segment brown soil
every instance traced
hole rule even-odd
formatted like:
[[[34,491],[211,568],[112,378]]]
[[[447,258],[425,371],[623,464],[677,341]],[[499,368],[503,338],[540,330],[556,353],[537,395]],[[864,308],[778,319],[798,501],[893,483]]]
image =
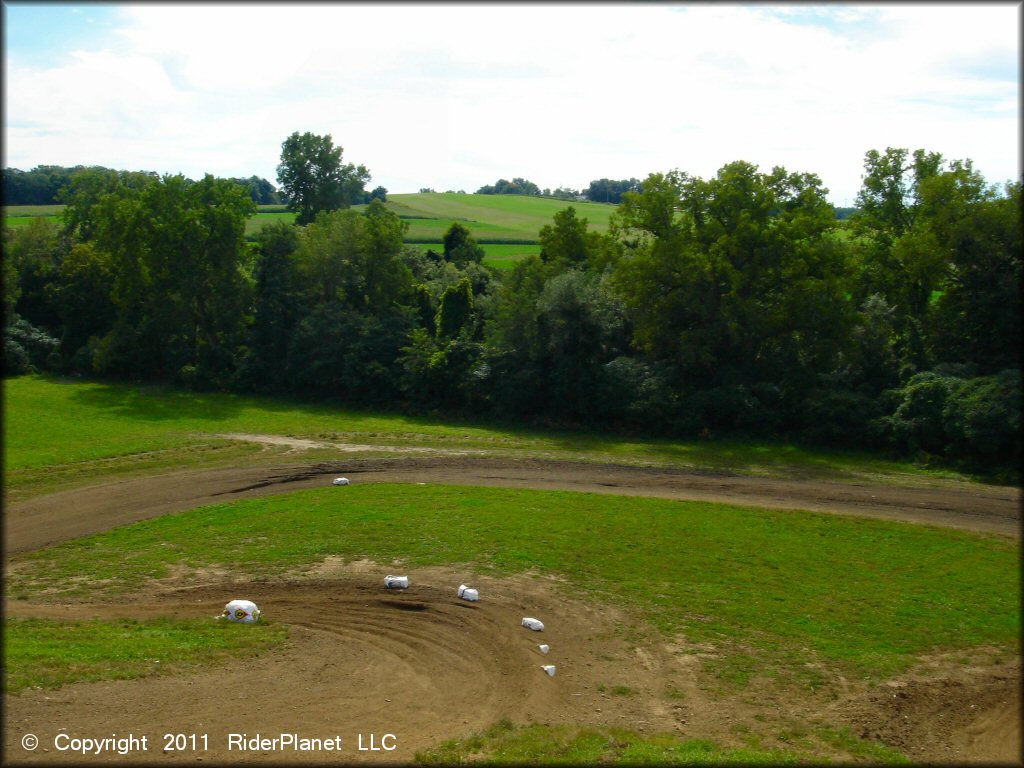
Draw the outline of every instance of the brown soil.
[[[4,762],[68,762],[73,756],[54,747],[57,732],[97,738],[147,734],[150,752],[130,756],[78,757],[79,762],[210,761],[410,762],[416,751],[484,729],[505,716],[516,723],[609,725],[743,746],[753,734],[764,748],[789,747],[795,732],[849,725],[854,736],[883,742],[924,763],[1021,762],[1020,656],[985,649],[927,659],[911,673],[876,687],[832,676],[818,694],[764,679],[736,692],[718,690],[700,667],[716,650],[661,640],[626,610],[569,599],[567,586],[538,574],[506,579],[471,577],[482,597],[478,604],[457,600],[456,587],[470,576],[448,569],[402,570],[401,564],[345,563],[330,559],[312,571],[270,583],[232,581],[226,574],[209,574],[202,584],[173,578],[117,603],[4,603],[7,615],[77,618],[128,616],[214,617],[235,596],[255,600],[268,620],[291,626],[289,645],[238,665],[174,671],[145,679],[74,684],[55,691],[32,690],[4,698]],[[1019,490],[989,487],[959,491],[773,479],[533,460],[520,462],[450,457],[194,471],[117,482],[33,499],[5,510],[5,554],[24,552],[133,521],[220,501],[328,484],[340,474],[354,482],[415,482],[562,489],[715,501],[874,516],[1020,536]],[[341,738],[341,752],[227,751],[228,734]],[[163,733],[209,734],[209,751],[163,752]],[[387,572],[408,573],[413,586],[397,594],[382,587]],[[394,734],[395,751],[359,751],[358,746],[380,745],[384,733]],[[546,623],[541,634],[520,627],[523,616],[535,616]],[[40,747],[29,753],[20,745],[25,733],[39,735]],[[540,665],[556,664],[557,676],[547,677]],[[823,756],[844,757],[815,741]],[[542,641],[552,647],[545,657],[536,648]]]

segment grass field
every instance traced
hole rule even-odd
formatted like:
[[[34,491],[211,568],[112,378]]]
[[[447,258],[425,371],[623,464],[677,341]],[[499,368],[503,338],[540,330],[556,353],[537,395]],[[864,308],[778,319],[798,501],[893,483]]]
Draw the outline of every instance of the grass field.
[[[448,419],[443,422],[419,417],[345,409],[335,406],[224,394],[191,394],[167,388],[25,376],[4,380],[4,414],[5,491],[15,500],[53,488],[85,483],[108,475],[220,463],[258,452],[257,447],[213,438],[220,433],[250,432],[377,445],[387,454],[389,446],[423,446],[464,451],[468,449],[495,456],[554,458],[740,472],[754,475],[910,482],[914,480],[967,480],[957,473],[921,468],[860,453],[811,450],[797,446],[747,441],[643,439],[589,432],[562,432]],[[313,450],[306,455],[313,461],[327,454]]]
[[[1012,647],[1020,634],[1019,542],[1009,538],[875,520],[704,503],[555,491],[375,484],[338,489],[330,487],[217,505],[150,520],[33,553],[8,579],[8,591],[15,599],[128,593],[176,568],[222,568],[238,576],[264,580],[313,566],[329,556],[386,563],[401,561],[406,569],[447,564],[475,568],[497,575],[533,572],[563,577],[566,591],[633,607],[648,625],[671,637],[683,632],[689,641],[752,649],[719,669],[722,676],[743,683],[751,674],[788,669],[802,684],[816,685],[815,674],[800,661],[822,661],[859,676],[877,680],[904,670],[924,652],[990,645]]]
[[[510,269],[526,256],[539,254],[541,249],[540,244],[481,244],[485,254],[483,264],[502,269]],[[438,253],[443,252],[443,243],[439,242],[413,244],[424,251],[431,249]]]
[[[577,202],[517,195],[483,195],[448,193],[390,194],[388,205],[400,215],[422,216],[437,220],[469,222],[466,226],[480,239],[471,223],[476,222],[499,227],[525,240],[536,240],[540,228],[550,223],[555,213],[571,206],[575,208],[578,217],[587,218],[591,229],[602,232],[607,231],[610,217],[616,206],[601,203]]]
[[[131,678],[170,673],[194,666],[235,659],[240,655],[254,655],[285,640],[288,632],[283,626],[265,622],[250,627],[225,621],[160,619],[139,621],[128,619],[113,621],[96,620],[76,621],[13,618],[4,621],[4,690],[13,693],[32,687],[53,688],[74,682]]]

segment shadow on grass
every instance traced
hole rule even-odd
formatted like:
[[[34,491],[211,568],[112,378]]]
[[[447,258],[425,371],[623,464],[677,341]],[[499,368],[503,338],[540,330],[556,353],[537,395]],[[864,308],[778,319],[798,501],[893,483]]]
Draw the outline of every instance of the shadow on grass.
[[[650,437],[559,425],[537,425],[507,418],[481,419],[434,413],[409,413],[394,409],[353,406],[320,398],[313,399],[183,391],[166,384],[132,385],[94,380],[70,395],[73,402],[137,422],[167,422],[187,420],[216,424],[233,419],[249,408],[272,414],[285,414],[299,410],[334,422],[346,415],[397,420],[391,429],[397,432],[420,429],[427,433],[442,425],[450,429],[478,430],[535,449],[570,459],[585,456],[593,460],[615,462],[623,459],[687,467],[712,473],[765,474],[796,478],[827,475],[852,477],[858,474],[966,474],[973,479],[991,481],[991,477],[940,466],[925,470],[911,463],[868,452],[732,437],[719,439]],[[74,383],[56,378],[46,379],[54,383]]]
[[[154,422],[194,419],[216,422],[236,417],[246,404],[234,395],[182,392],[165,385],[130,385],[99,382],[90,382],[90,386],[74,391],[70,397],[71,401],[127,419]],[[275,410],[271,400],[266,405],[267,410]],[[281,406],[279,410],[285,410],[287,406]]]

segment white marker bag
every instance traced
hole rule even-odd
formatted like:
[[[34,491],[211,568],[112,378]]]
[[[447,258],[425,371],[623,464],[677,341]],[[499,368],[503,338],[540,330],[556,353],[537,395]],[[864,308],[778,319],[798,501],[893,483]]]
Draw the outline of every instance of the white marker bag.
[[[234,622],[245,623],[254,623],[258,621],[260,616],[260,611],[256,605],[251,601],[240,599],[236,599],[229,602],[225,607],[222,617]]]

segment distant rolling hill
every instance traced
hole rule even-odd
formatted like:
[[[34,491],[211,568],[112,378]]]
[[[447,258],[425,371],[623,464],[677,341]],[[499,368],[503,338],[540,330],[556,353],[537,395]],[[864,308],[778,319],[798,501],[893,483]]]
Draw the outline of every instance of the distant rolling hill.
[[[387,206],[410,225],[405,242],[439,250],[444,234],[456,220],[465,226],[483,247],[486,253],[485,263],[504,268],[509,267],[525,255],[539,252],[539,232],[542,227],[551,223],[554,215],[568,207],[574,207],[578,216],[587,219],[592,231],[607,232],[610,216],[617,206],[602,203],[580,202],[516,195],[487,195],[448,193],[389,194]],[[57,223],[64,206],[9,206],[4,208],[4,223],[9,226],[25,225],[35,216],[44,216]],[[246,223],[246,236],[251,240],[264,227],[276,220],[294,221],[294,214],[286,212],[283,206],[261,206],[259,211]],[[354,206],[359,211],[366,206]]]

